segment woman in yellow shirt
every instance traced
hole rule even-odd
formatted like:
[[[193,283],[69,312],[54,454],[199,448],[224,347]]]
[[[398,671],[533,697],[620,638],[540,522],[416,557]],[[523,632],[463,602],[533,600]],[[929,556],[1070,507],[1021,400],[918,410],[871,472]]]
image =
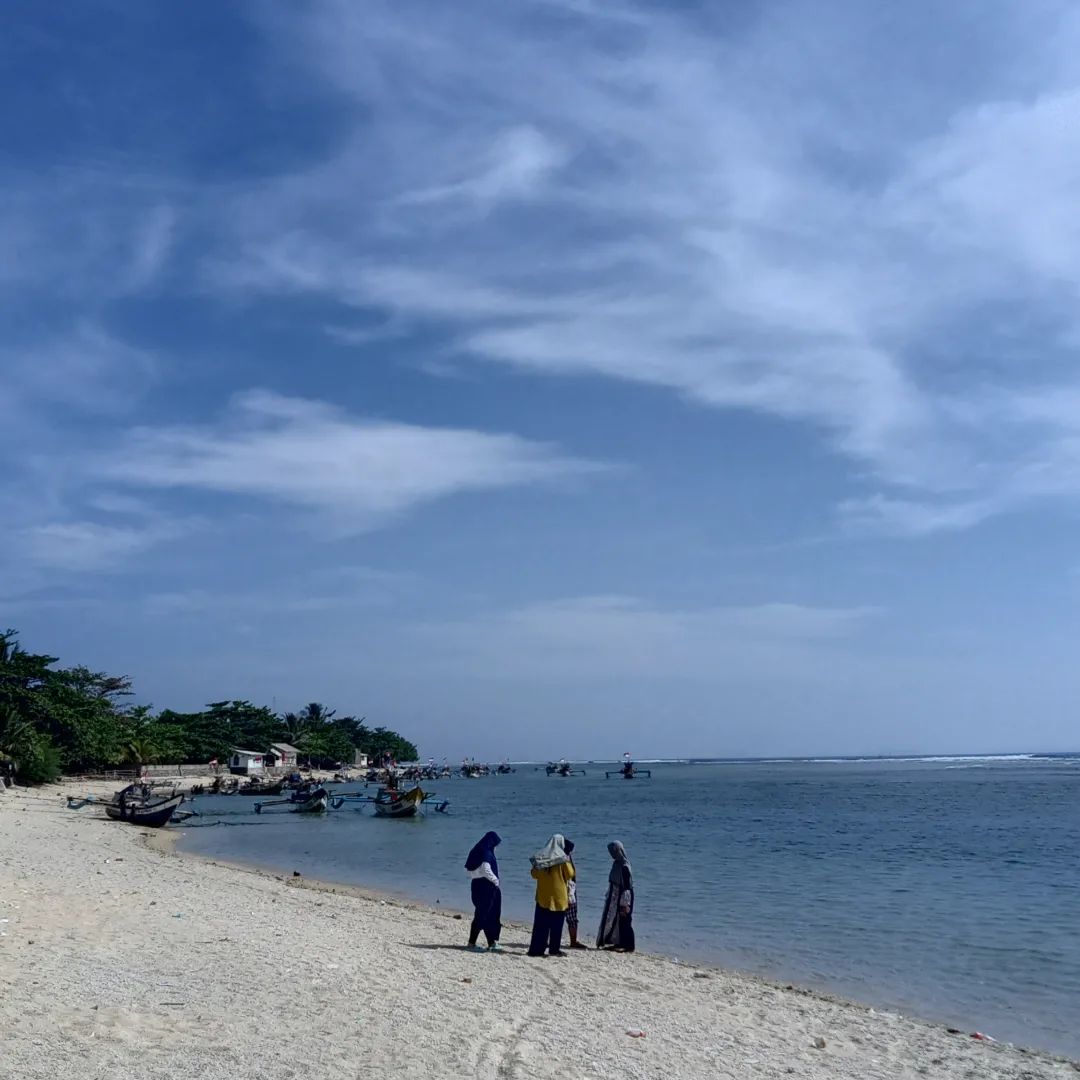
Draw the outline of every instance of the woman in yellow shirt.
[[[531,875],[536,881],[536,906],[528,956],[543,957],[546,951],[550,956],[564,956],[561,947],[562,930],[569,903],[568,883],[575,877],[574,868],[565,849],[565,838],[560,834],[555,834],[541,850],[531,857]]]

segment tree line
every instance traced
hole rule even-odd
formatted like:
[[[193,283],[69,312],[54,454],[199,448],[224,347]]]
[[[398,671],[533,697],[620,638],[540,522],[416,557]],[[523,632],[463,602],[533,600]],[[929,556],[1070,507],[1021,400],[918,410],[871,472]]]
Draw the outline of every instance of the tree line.
[[[16,630],[0,633],[0,762],[13,769],[20,783],[35,784],[53,781],[62,773],[79,773],[159,762],[205,763],[215,759],[224,762],[233,746],[265,752],[274,741],[292,744],[314,765],[351,763],[357,750],[375,758],[387,753],[401,761],[417,760],[419,752],[413,743],[386,727],[368,728],[363,717],[343,716],[315,702],[296,713],[280,713],[241,699],[212,702],[199,712],[181,712],[128,703],[133,688],[130,678],[92,671],[85,666],[59,667],[57,657],[27,652],[20,644]]]

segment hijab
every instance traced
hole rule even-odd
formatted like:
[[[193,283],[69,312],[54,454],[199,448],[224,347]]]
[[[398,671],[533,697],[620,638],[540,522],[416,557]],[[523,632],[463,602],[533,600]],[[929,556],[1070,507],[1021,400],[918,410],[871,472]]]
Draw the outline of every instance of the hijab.
[[[493,873],[498,877],[498,866],[494,848],[501,842],[501,838],[494,831],[490,831],[470,850],[465,865],[466,871],[476,871],[485,861],[490,865]]]
[[[608,851],[614,861],[609,876],[609,882],[621,888],[628,887],[632,888],[633,884],[632,870],[623,844],[618,841],[608,843]],[[626,877],[626,883],[624,886],[624,868]]]
[[[544,870],[569,862],[570,858],[565,849],[565,840],[561,834],[554,834],[544,847],[530,858],[530,862],[535,869]]]

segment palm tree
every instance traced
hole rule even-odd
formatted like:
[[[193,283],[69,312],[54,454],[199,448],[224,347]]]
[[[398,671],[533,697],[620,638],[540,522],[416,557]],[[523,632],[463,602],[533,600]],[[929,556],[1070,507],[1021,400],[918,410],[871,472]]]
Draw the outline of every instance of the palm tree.
[[[125,748],[125,760],[136,766],[140,773],[144,766],[152,763],[160,757],[160,750],[153,740],[144,736],[137,736],[129,741]]]

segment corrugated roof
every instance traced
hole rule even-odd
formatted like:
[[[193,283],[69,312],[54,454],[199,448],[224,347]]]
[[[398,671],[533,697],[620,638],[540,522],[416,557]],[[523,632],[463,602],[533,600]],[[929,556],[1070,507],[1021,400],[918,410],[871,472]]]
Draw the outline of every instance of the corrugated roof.
[[[297,748],[285,743],[273,743],[270,748],[288,754],[298,754],[299,752]]]

